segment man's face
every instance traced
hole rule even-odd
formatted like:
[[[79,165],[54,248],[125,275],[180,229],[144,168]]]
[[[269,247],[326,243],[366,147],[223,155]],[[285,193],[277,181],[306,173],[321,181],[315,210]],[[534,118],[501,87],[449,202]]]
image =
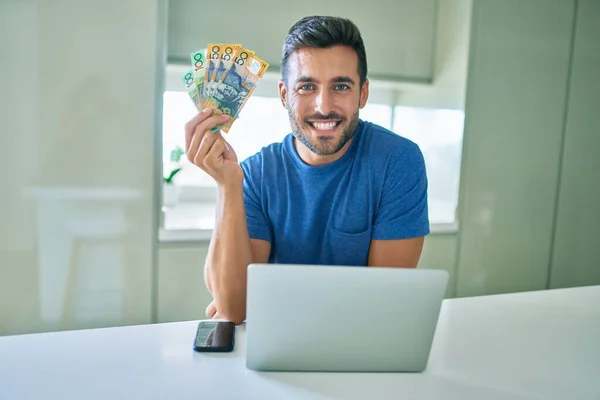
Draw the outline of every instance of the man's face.
[[[353,136],[358,123],[359,109],[365,106],[368,95],[368,81],[364,82],[361,91],[357,53],[349,46],[335,46],[327,49],[307,48],[294,51],[288,60],[288,75],[287,82],[280,82],[279,87],[281,100],[288,111],[293,134],[300,142],[316,155],[325,156],[336,154]]]

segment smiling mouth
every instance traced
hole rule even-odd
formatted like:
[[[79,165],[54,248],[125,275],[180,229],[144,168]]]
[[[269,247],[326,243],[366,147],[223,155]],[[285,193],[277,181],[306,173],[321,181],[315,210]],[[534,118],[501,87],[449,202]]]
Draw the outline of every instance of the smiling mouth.
[[[328,121],[309,121],[308,124],[314,129],[318,131],[331,131],[338,127],[342,122],[341,120],[335,121],[330,121],[332,120]]]

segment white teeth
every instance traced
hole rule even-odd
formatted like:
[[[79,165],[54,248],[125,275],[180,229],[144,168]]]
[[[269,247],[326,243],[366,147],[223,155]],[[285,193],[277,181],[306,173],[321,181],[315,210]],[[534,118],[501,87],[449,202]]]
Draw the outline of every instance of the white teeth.
[[[317,122],[313,122],[312,125],[318,130],[331,130],[335,128],[337,124],[336,122],[324,123]]]

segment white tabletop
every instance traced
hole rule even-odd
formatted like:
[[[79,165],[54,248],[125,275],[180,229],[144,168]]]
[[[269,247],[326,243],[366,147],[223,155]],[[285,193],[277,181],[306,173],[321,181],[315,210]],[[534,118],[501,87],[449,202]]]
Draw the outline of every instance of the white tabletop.
[[[174,323],[2,337],[0,341],[0,399],[325,399],[554,399],[600,399],[600,286],[514,294],[444,300],[427,371],[418,374],[292,373],[260,373],[245,369],[244,326],[237,327],[235,352],[227,354],[198,354],[191,349],[197,322]]]

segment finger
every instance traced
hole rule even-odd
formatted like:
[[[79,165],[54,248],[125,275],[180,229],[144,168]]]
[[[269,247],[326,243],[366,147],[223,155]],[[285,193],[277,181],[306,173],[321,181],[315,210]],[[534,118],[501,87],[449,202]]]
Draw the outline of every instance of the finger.
[[[195,159],[196,159],[196,155],[198,152],[199,147],[205,135],[205,132],[196,132],[192,137],[189,149],[186,154],[187,157],[189,161],[197,165]]]
[[[207,168],[212,170],[216,169],[219,165],[221,161],[220,160],[224,154],[227,150],[227,146],[225,140],[221,138],[217,138],[203,160],[204,164]]]
[[[221,314],[220,315],[217,311],[217,314],[216,312],[212,318],[213,319],[224,319]]]
[[[185,148],[186,152],[188,152],[195,130],[196,126],[201,123],[209,117],[210,117],[213,111],[210,107],[200,112],[185,124]]]
[[[198,148],[193,160],[194,164],[199,165],[206,167],[205,160],[207,155],[213,144],[218,138],[217,134],[213,134],[209,131],[204,134]]]
[[[206,134],[210,129],[215,127],[219,124],[228,119],[228,116],[219,115],[209,117],[198,125],[196,125],[195,129],[190,142],[189,148],[186,153],[186,155],[190,161],[195,163],[196,156],[201,142]]]
[[[221,131],[215,134],[218,136],[218,139],[222,139],[225,143],[226,147],[226,151],[232,150],[229,144],[225,139],[223,136]]]
[[[215,134],[219,134],[220,136],[220,127],[224,124],[229,120],[230,116],[226,114],[221,114],[214,117],[219,120],[218,121],[217,125],[220,125],[218,126],[211,126],[211,127],[210,131]]]
[[[217,313],[216,306],[215,308],[214,302],[211,302],[205,311],[207,317],[209,318],[213,318]]]

